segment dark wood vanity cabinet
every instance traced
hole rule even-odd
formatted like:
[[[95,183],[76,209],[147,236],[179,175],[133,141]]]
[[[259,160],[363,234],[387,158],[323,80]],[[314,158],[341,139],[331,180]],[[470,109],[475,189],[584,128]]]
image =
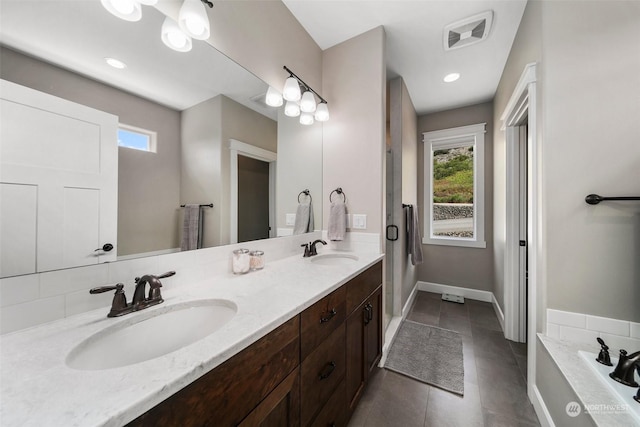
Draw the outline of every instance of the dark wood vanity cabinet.
[[[367,382],[369,374],[379,361],[381,353],[382,262],[379,262],[233,357],[131,422],[130,426],[174,426],[311,427],[346,426]]]
[[[183,427],[194,426],[238,426],[248,415],[253,414],[254,424],[250,420],[243,425],[272,425],[258,421],[276,421],[283,418],[288,420],[290,426],[299,426],[299,371],[300,325],[299,316],[295,316],[267,335],[131,422],[129,426],[179,426]],[[269,398],[274,404],[266,404],[259,410],[261,402],[266,402]]]

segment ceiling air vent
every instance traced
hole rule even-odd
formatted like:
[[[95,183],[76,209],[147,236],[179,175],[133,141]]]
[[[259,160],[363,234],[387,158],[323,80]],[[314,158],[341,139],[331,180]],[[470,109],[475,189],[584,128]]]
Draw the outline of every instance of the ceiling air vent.
[[[493,17],[493,11],[487,11],[448,25],[444,29],[444,47],[445,51],[472,45],[485,39],[489,35]]]

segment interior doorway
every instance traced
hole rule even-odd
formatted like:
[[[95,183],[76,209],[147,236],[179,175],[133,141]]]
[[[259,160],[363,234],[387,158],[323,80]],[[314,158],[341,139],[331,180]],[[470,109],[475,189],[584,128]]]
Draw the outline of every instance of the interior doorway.
[[[238,242],[244,242],[269,238],[270,227],[269,226],[269,163],[246,156],[238,155]]]

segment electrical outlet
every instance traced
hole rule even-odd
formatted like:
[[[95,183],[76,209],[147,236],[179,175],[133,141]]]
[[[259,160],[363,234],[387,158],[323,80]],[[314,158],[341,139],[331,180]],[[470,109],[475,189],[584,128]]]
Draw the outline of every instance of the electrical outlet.
[[[296,214],[288,213],[285,217],[285,225],[290,226],[294,226],[295,224],[295,222]]]
[[[366,229],[366,219],[367,215],[365,214],[353,214],[352,219],[352,228],[355,229]]]

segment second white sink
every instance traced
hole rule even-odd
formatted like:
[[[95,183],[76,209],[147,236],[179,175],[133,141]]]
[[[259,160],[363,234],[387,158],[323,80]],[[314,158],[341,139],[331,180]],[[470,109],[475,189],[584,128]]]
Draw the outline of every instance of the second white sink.
[[[204,338],[220,328],[234,317],[238,307],[232,302],[227,300],[211,299],[194,301],[165,306],[147,313],[141,311],[128,322],[126,318],[120,323],[94,334],[75,347],[67,356],[66,363],[71,368],[82,370],[100,370],[126,366],[156,358],[180,349]]]
[[[356,255],[349,254],[335,253],[330,253],[326,254],[322,254],[315,256],[311,258],[311,262],[316,264],[327,265],[346,265],[351,264],[355,262],[359,259]]]

